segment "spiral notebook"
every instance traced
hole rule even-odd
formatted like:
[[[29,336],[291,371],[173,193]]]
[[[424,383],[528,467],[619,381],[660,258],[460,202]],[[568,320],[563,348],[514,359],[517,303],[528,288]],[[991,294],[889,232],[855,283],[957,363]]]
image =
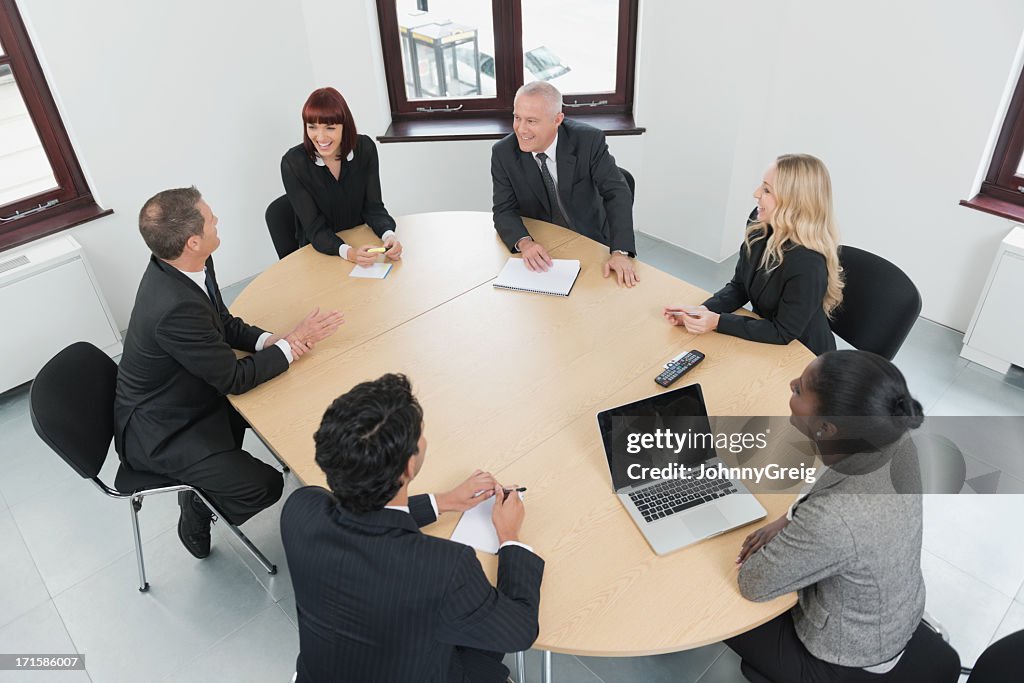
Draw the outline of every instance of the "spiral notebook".
[[[545,272],[534,272],[527,269],[521,258],[511,257],[507,262],[493,283],[494,287],[512,290],[563,296],[568,296],[580,272],[580,260],[553,259],[553,265]]]

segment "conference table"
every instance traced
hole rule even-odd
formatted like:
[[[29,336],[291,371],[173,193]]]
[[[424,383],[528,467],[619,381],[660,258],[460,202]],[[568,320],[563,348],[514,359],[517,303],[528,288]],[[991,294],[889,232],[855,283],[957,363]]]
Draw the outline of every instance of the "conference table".
[[[353,264],[304,247],[269,268],[248,285],[232,306],[233,313],[268,330],[286,332],[311,308],[343,310],[346,324],[276,379],[230,400],[262,439],[304,484],[327,485],[314,459],[313,435],[329,402],[358,383],[391,372],[406,373],[423,408],[428,454],[412,493],[447,490],[463,481],[475,468],[491,472],[504,485],[526,485],[526,517],[520,538],[546,560],[540,607],[540,632],[534,648],[545,651],[543,677],[550,681],[550,652],[595,656],[635,656],[674,652],[717,642],[761,625],[795,604],[793,593],[761,604],[747,601],[737,592],[735,559],[742,541],[761,521],[661,557],[654,554],[614,494],[595,413],[663,391],[653,380],[668,359],[690,348],[702,350],[707,358],[672,387],[700,382],[711,415],[788,415],[789,382],[814,358],[798,341],[785,346],[765,345],[714,333],[696,337],[663,321],[662,308],[669,303],[701,303],[708,292],[637,261],[638,286],[628,290],[602,274],[608,248],[559,226],[526,219],[529,232],[556,258],[579,259],[582,269],[569,297],[506,291],[491,285],[510,254],[496,235],[489,212],[444,212],[404,216],[396,219],[404,253],[384,280],[349,278]],[[772,520],[785,512],[796,493],[756,494]],[[380,242],[366,225],[339,233],[352,246]],[[459,517],[449,512],[424,532],[449,538]],[[497,557],[477,552],[484,571],[495,582]]]

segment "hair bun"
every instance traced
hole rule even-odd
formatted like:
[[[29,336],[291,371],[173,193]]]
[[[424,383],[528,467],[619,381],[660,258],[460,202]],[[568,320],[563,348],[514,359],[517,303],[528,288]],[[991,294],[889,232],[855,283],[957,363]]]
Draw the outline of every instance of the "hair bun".
[[[919,401],[908,395],[901,395],[894,400],[892,408],[892,416],[910,418],[905,421],[908,428],[915,429],[921,425],[923,421],[923,409]]]

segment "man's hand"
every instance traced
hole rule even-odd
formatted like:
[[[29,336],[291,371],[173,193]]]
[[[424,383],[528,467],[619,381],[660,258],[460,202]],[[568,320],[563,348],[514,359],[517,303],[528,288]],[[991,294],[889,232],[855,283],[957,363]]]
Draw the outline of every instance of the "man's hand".
[[[552,260],[544,248],[530,237],[525,237],[518,244],[524,262],[528,270],[535,272],[546,272],[553,264]]]
[[[705,306],[701,305],[700,307],[689,309],[690,314],[681,316],[683,324],[688,332],[692,334],[702,334],[716,330],[719,322],[720,317],[718,313],[711,312]]]
[[[383,245],[387,250],[384,255],[391,260],[398,260],[401,258],[402,250],[402,246],[399,240],[393,236],[389,236],[389,238],[383,242]]]
[[[351,248],[348,252],[348,260],[358,265],[356,266],[368,267],[376,262],[377,254],[368,252],[370,248],[375,248],[369,245],[365,245],[358,248]]]
[[[604,266],[603,275],[607,279],[613,270],[616,273],[619,286],[634,287],[639,280],[639,278],[635,271],[635,267],[634,260],[627,255],[616,252],[614,252]]]
[[[789,521],[784,514],[778,519],[762,527],[748,535],[741,546],[740,552],[736,560],[736,564],[741,565],[747,559],[770,541],[788,525]]]
[[[525,508],[518,492],[513,490],[506,494],[500,485],[496,484],[492,493],[495,498],[492,514],[492,521],[498,536],[499,546],[508,541],[518,541],[521,528],[525,515]],[[507,488],[516,489],[517,485],[512,485]]]
[[[476,470],[464,482],[447,492],[435,495],[435,500],[437,504],[439,513],[452,511],[463,512],[472,508],[487,499],[493,496],[497,482],[490,473]]]
[[[293,355],[296,359],[311,349],[318,342],[332,335],[344,321],[344,314],[338,311],[332,311],[320,314],[319,308],[315,308],[284,338],[291,344]]]

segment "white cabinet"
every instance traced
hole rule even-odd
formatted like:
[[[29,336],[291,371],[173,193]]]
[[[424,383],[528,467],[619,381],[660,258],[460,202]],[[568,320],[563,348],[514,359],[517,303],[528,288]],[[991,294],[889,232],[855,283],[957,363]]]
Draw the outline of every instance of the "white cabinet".
[[[1012,364],[1024,367],[1024,311],[1021,304],[1024,297],[1024,228],[1016,227],[1001,243],[980,300],[968,329],[960,356],[1002,373],[1006,372]]]
[[[71,236],[60,236],[31,243],[24,247],[0,253],[0,317],[3,321],[0,339],[0,393],[32,379],[45,362],[63,348],[76,341],[89,341],[113,357],[121,352],[121,337],[79,244]]]

